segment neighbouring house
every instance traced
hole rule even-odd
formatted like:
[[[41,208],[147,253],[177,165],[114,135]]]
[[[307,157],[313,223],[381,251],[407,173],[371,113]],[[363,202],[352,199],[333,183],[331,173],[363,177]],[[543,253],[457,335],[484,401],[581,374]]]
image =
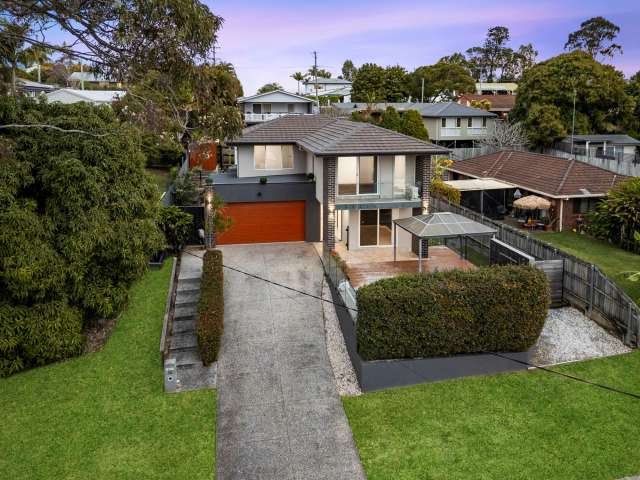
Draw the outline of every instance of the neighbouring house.
[[[245,122],[248,125],[269,121],[287,115],[304,115],[317,113],[314,100],[306,97],[281,90],[277,90],[251,96],[239,97],[237,101],[244,116]]]
[[[449,181],[444,182],[462,191],[462,205],[491,217],[498,218],[516,213],[513,207],[514,199],[529,195],[535,195],[547,199],[551,204],[551,208],[543,214],[549,221],[549,228],[558,231],[574,228],[577,221],[594,208],[610,189],[628,177],[579,161],[535,153],[508,150],[454,162],[449,168]]]
[[[351,101],[351,86],[347,87],[343,87],[338,89],[326,91],[318,91],[318,97],[321,98],[326,97],[331,100],[337,98],[340,103],[349,102]],[[309,95],[315,95],[315,91],[314,93]]]
[[[459,104],[469,107],[473,106],[473,102],[478,102],[487,101],[490,105],[488,111],[497,115],[498,118],[503,120],[507,118],[510,111],[515,107],[516,95],[502,95],[492,94],[488,95],[478,94],[463,94],[458,99]]]
[[[585,156],[591,158],[595,158],[636,161],[640,161],[640,141],[628,135],[622,134],[597,134],[595,135],[573,135],[573,149],[572,146],[572,138],[568,137],[557,143],[553,148],[569,153]]]
[[[87,102],[96,105],[100,105],[105,104],[109,105],[119,98],[125,95],[127,92],[120,90],[82,90],[67,88],[62,88],[46,94],[45,95],[49,103],[58,102],[65,104],[70,104],[82,102]]]
[[[288,116],[246,128],[241,136],[226,142],[235,148],[237,170],[214,175],[214,189],[225,201],[227,211],[233,220],[233,227],[218,238],[220,243],[243,243],[293,241],[324,241],[326,250],[333,251],[338,243],[351,250],[368,247],[393,246],[392,223],[395,219],[409,217],[416,213],[423,213],[428,210],[431,156],[449,152],[442,147],[370,124],[322,115]],[[411,251],[412,247],[411,234],[399,231],[398,248]]]
[[[518,86],[517,83],[511,82],[476,82],[476,93],[480,95],[516,95]]]
[[[373,110],[373,115],[380,114],[390,105],[401,113],[409,109],[417,110],[421,115],[428,132],[430,141],[436,144],[450,148],[467,147],[473,147],[475,142],[485,137],[494,128],[497,115],[482,109],[465,106],[454,102],[430,103],[384,103],[368,104],[363,102],[333,104],[340,114],[349,115],[354,111],[360,111]]]
[[[303,81],[304,93],[308,95],[316,95],[316,84],[318,95],[325,94],[330,95],[330,91],[336,93],[336,96],[350,96],[352,87],[352,82],[341,78],[326,78],[318,77],[317,80],[314,78],[308,78]]]
[[[122,83],[114,79],[101,75],[96,74],[92,72],[74,72],[68,77],[67,81],[70,86],[74,88],[79,88],[83,89],[86,85],[92,88],[99,88],[103,89],[110,88],[122,88]]]
[[[21,78],[16,78],[16,88],[25,95],[32,97],[36,97],[42,94],[54,91],[61,88],[55,85],[46,84]]]

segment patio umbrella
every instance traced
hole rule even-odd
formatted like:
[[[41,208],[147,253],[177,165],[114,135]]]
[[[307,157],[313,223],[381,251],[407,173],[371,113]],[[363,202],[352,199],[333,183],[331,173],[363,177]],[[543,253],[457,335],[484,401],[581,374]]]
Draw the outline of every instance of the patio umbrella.
[[[534,195],[529,195],[513,201],[513,206],[519,209],[524,210],[546,210],[551,207],[551,203],[547,199]]]

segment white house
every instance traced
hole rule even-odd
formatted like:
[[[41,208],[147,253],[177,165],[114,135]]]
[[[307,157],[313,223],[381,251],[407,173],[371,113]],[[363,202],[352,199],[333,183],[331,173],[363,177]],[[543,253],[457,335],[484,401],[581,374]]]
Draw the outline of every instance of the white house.
[[[56,102],[66,104],[70,104],[82,102],[87,102],[96,105],[107,104],[111,104],[117,99],[125,95],[127,92],[120,90],[83,90],[67,88],[64,88],[45,94],[47,101],[51,103]]]
[[[276,90],[260,94],[238,98],[238,103],[244,115],[245,123],[248,125],[275,119],[287,115],[301,115],[317,113],[313,100],[309,98],[281,90]]]
[[[318,95],[330,95],[330,92],[336,91],[336,96],[350,96],[352,86],[352,82],[344,79],[336,78],[325,78],[317,77],[317,82],[315,78],[308,78],[303,82],[304,88],[304,93],[308,95],[316,95],[316,83],[317,87]]]

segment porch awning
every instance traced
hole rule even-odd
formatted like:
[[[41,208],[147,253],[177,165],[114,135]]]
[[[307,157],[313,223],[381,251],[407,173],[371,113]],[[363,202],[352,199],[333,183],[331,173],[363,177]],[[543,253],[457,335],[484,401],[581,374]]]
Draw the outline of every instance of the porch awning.
[[[461,215],[449,212],[439,212],[430,214],[415,216],[407,218],[394,220],[396,225],[412,234],[412,235],[421,239],[438,238],[446,238],[462,236],[469,236],[492,235],[496,233],[496,230]]]
[[[509,189],[516,188],[514,185],[504,182],[489,178],[481,178],[477,179],[455,180],[444,181],[444,183],[460,191],[477,191],[490,190]]]

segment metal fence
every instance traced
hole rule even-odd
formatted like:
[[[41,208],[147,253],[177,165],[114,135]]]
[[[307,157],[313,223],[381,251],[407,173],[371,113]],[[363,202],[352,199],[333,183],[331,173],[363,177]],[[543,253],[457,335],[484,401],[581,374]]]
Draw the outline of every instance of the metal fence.
[[[563,260],[562,300],[585,311],[587,315],[595,321],[609,328],[614,328],[622,334],[624,342],[628,345],[638,347],[640,342],[640,309],[627,294],[596,266],[564,252],[508,225],[489,219],[476,212],[439,198],[431,198],[432,211],[447,211],[459,214],[497,230],[496,238],[540,260]]]
[[[333,255],[327,252],[323,252],[321,258],[325,272],[336,289],[339,293],[353,320],[355,321],[357,316],[357,306],[356,291],[351,285],[347,277]]]

